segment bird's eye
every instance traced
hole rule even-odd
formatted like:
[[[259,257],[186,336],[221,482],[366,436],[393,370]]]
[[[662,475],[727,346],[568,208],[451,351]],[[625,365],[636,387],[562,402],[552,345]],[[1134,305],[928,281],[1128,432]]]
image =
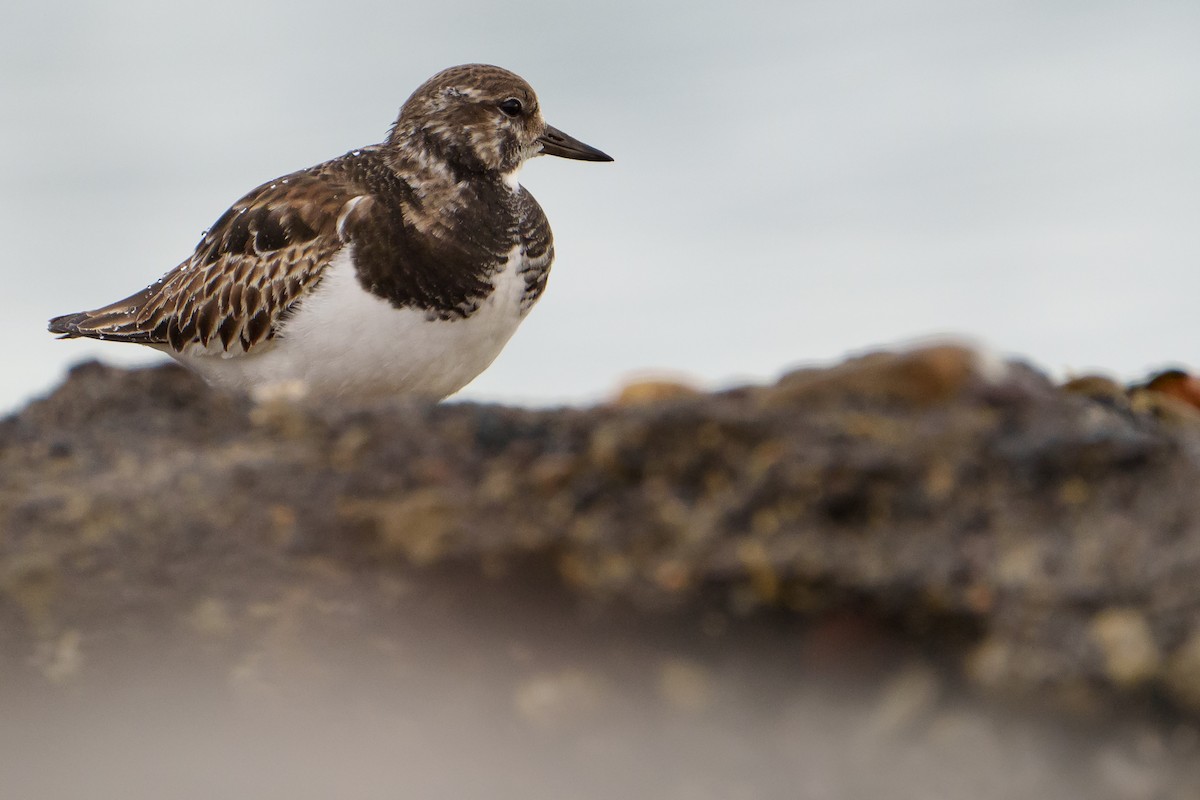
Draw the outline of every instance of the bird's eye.
[[[517,117],[523,110],[523,105],[519,99],[515,98],[509,98],[499,103],[500,110],[506,115],[510,117]]]

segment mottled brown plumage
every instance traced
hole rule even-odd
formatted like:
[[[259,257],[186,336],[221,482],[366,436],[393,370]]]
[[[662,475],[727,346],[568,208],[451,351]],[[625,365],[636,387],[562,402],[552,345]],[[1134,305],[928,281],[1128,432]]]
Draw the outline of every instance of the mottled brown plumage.
[[[554,254],[550,228],[538,203],[514,179],[522,162],[543,152],[588,160],[612,160],[544,124],[534,91],[521,78],[494,66],[468,65],[443,71],[419,88],[404,105],[385,143],[361,149],[260,186],[238,201],[207,231],[189,258],[147,289],[103,308],[54,318],[49,329],[66,337],[89,337],[147,344],[178,355],[239,355],[257,352],[287,332],[287,323],[321,282],[336,255],[350,251],[359,285],[395,308],[419,310],[430,320],[468,319],[494,290],[494,277],[518,252],[525,288],[518,311],[522,316],[542,293]]]
[[[239,349],[246,352],[273,336],[285,312],[320,278],[323,266],[346,243],[337,233],[337,218],[351,196],[327,173],[340,171],[332,162],[259,187],[229,209],[202,238],[192,256],[154,284],[128,298],[96,310],[58,318],[51,323],[52,332],[166,346],[180,353],[191,343],[207,347],[217,342],[224,351]]]

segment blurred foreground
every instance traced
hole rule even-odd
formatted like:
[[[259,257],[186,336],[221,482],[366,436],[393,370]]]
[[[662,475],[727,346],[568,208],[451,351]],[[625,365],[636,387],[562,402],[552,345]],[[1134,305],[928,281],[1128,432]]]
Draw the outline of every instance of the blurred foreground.
[[[130,372],[85,364],[52,395],[0,423],[0,797],[32,798],[625,797],[706,798],[1196,798],[1200,785],[1200,413],[1170,398],[1084,381],[1064,390],[1018,364],[980,370],[970,352],[944,347],[786,375],[778,384],[704,396],[660,386],[605,408],[536,411],[462,404],[331,409],[251,403],[215,393],[175,367]]]

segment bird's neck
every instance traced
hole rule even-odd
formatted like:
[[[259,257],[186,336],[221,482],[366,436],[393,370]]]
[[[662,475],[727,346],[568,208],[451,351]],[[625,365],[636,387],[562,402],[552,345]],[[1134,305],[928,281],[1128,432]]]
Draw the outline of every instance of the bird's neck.
[[[426,187],[431,191],[442,192],[456,188],[465,191],[468,187],[517,189],[516,175],[521,163],[511,164],[509,169],[497,169],[467,145],[423,128],[396,126],[384,145],[389,165],[395,172],[415,187]]]
[[[473,217],[473,211],[493,216],[515,213],[516,196],[520,190],[515,169],[506,175],[492,171],[477,171],[465,169],[460,162],[450,161],[427,149],[411,148],[389,148],[386,161],[390,169],[410,187],[413,197],[422,209],[443,219],[443,224],[449,223],[451,218]]]

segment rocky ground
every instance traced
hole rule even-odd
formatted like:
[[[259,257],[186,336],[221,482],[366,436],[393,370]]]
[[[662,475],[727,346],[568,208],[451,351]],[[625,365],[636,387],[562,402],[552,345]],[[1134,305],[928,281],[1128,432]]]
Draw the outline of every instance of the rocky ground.
[[[669,385],[637,385],[606,407],[536,411],[462,403],[325,408],[280,400],[258,405],[211,391],[176,367],[133,372],[84,364],[50,395],[0,423],[0,797],[28,798],[591,797],[739,798],[1200,798],[1200,412],[1169,395],[1085,378],[1060,387],[1023,365],[983,365],[968,351],[942,347],[787,374],[774,385],[705,395]]]

